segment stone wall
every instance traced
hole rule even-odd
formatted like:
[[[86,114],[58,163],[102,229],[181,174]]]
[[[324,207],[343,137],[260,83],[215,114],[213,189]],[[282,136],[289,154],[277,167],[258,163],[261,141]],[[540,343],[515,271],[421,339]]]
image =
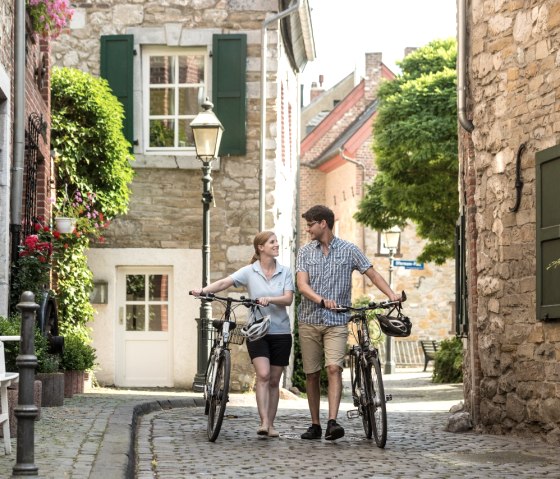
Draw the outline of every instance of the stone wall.
[[[536,319],[535,198],[535,153],[560,143],[560,112],[557,106],[560,93],[560,4],[551,1],[521,2],[467,2],[468,60],[468,116],[474,123],[472,135],[460,133],[461,177],[461,198],[467,219],[467,269],[469,289],[469,334],[466,359],[466,391],[467,403],[478,428],[485,432],[536,436],[560,445],[560,323],[542,323]],[[516,157],[522,143],[527,147],[521,158],[521,176],[524,183],[519,211],[511,211],[516,201],[515,178]]]

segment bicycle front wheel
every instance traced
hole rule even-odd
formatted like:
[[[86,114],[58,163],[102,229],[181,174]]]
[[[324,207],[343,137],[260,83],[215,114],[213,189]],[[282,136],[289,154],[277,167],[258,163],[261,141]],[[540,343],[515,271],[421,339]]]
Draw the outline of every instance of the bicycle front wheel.
[[[364,431],[367,438],[371,440],[372,434],[372,426],[368,404],[368,398],[367,379],[363,365],[361,362],[361,356],[357,356],[353,354],[351,356],[351,376],[352,392],[354,404],[358,409],[358,413],[361,418]]]
[[[224,416],[227,402],[228,402],[230,376],[231,364],[230,351],[225,349],[221,352],[216,369],[214,385],[210,398],[210,402],[208,416],[207,434],[210,442],[214,442],[217,438],[219,434]]]
[[[370,389],[369,393],[370,401],[368,407],[373,430],[373,435],[376,443],[379,448],[384,448],[386,443],[387,435],[387,424],[386,401],[379,359],[374,357],[368,366],[368,385]]]

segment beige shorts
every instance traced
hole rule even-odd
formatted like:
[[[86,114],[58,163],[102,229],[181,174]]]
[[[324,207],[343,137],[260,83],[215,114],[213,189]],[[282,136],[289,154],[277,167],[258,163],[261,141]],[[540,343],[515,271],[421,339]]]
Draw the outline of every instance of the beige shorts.
[[[347,325],[337,326],[329,326],[300,323],[298,325],[301,352],[302,352],[303,369],[306,374],[314,373],[322,369],[324,354],[325,366],[337,364],[340,368],[343,368],[347,342],[348,333],[348,329]]]

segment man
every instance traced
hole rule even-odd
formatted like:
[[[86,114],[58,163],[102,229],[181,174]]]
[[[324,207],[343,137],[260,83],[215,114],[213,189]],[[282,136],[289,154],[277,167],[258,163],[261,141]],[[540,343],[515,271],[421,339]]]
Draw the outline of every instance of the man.
[[[328,378],[328,420],[325,439],[334,440],[344,436],[344,428],[336,422],[342,393],[342,372],[348,333],[348,315],[330,310],[338,305],[351,305],[352,271],[357,270],[366,275],[378,289],[388,296],[391,301],[400,301],[400,296],[394,293],[387,283],[357,246],[334,236],[332,231],[334,224],[334,213],[327,206],[315,205],[301,216],[308,222],[306,227],[311,241],[299,250],[296,265],[296,274],[297,286],[302,296],[298,311],[298,324],[304,371],[306,375],[306,386],[312,425],[301,435],[301,439],[320,439],[322,435],[319,413],[320,409],[320,376],[323,354]]]

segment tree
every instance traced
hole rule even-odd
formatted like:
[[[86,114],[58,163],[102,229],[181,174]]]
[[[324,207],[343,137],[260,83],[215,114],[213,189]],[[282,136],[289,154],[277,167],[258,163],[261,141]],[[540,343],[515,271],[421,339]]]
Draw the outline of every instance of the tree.
[[[359,222],[377,230],[384,230],[396,225],[402,226],[409,220],[417,224],[417,234],[428,241],[417,260],[440,264],[454,255],[454,232],[456,219],[458,215],[458,155],[456,91],[456,42],[452,39],[434,41],[410,54],[398,63],[403,72],[393,80],[381,84],[378,93],[379,104],[377,117],[373,129],[374,135],[373,146],[378,172],[372,183],[367,186],[365,198],[360,202],[355,218]]]
[[[87,342],[88,336],[86,324],[93,319],[94,311],[88,297],[93,287],[93,276],[87,264],[86,252],[92,239],[100,237],[101,232],[112,218],[127,212],[133,171],[130,163],[135,158],[129,153],[130,146],[122,132],[124,113],[122,105],[112,93],[106,81],[76,69],[56,68],[52,72],[51,84],[52,92],[52,128],[51,143],[57,154],[55,160],[56,186],[56,201],[54,211],[75,218],[77,222],[73,233],[64,235],[61,241],[63,245],[56,254],[56,263],[53,268],[56,274],[59,318],[62,333],[75,335]]]

